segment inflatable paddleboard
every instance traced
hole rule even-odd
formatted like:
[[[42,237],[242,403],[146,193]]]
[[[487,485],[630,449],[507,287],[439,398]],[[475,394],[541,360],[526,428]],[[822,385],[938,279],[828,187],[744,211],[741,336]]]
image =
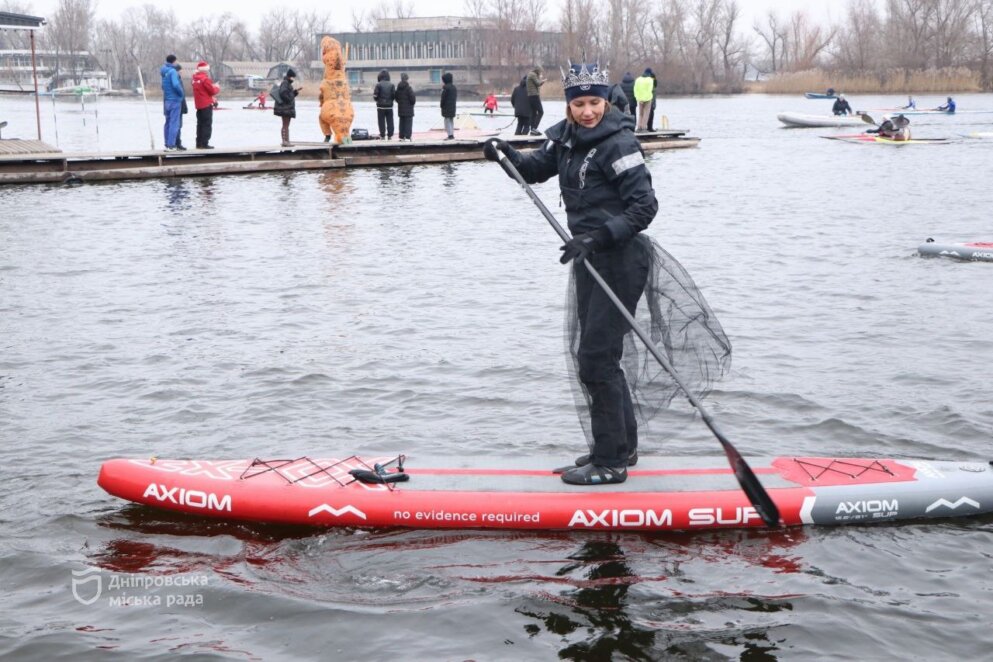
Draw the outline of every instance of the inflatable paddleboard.
[[[993,242],[949,243],[938,243],[930,238],[918,247],[918,252],[921,256],[934,257],[945,257],[965,261],[980,261],[993,262]]]
[[[762,527],[762,520],[747,500],[723,457],[642,457],[623,484],[592,487],[566,485],[551,470],[561,459],[525,457],[514,460],[440,459],[398,456],[341,459],[226,460],[113,459],[103,463],[97,483],[111,495],[157,508],[213,518],[322,527],[486,528],[548,530],[629,530],[656,531]],[[752,460],[750,465],[779,508],[784,525],[843,525],[983,514],[993,511],[993,469],[988,462],[966,462],[810,457],[777,457]]]

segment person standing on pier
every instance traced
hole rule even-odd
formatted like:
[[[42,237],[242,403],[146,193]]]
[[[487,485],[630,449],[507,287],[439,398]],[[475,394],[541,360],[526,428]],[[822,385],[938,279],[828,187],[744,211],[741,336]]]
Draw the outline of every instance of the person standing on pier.
[[[388,71],[384,69],[379,73],[373,95],[376,105],[380,140],[391,140],[394,132],[394,120],[393,111],[396,89],[390,78]]]
[[[185,84],[182,78],[181,72],[182,68],[181,64],[177,62],[174,65],[179,81],[182,95],[181,100],[180,107],[179,126],[176,134],[175,149],[181,151],[186,151],[187,148],[182,144],[181,133],[183,125],[183,116],[188,113],[188,108],[185,91]]]
[[[395,94],[399,123],[399,140],[410,142],[412,135],[412,126],[414,114],[414,106],[416,102],[416,97],[414,91],[409,83],[409,75],[406,73],[401,73],[401,82],[397,85]]]
[[[453,74],[447,71],[442,77],[443,87],[442,87],[440,103],[441,111],[444,121],[444,125],[447,136],[445,140],[454,140],[454,119],[456,115],[457,101],[457,89],[453,82]]]
[[[517,126],[515,130],[515,135],[528,135],[530,128],[530,107],[527,92],[526,77],[522,77],[519,85],[514,88],[511,97],[511,102],[517,122]]]
[[[637,103],[637,131],[646,131],[648,127],[648,123],[654,94],[654,82],[653,73],[650,68],[646,68],[642,76],[636,79],[634,85],[634,96]]]
[[[294,81],[296,77],[296,73],[292,68],[288,68],[284,77],[278,89],[278,98],[274,98],[274,115],[281,117],[282,122],[281,137],[281,146],[286,147],[292,146],[289,136],[290,121],[296,117],[295,106],[295,99],[301,89],[294,89]]]
[[[531,111],[530,124],[530,135],[542,135],[537,129],[543,116],[543,108],[540,96],[540,87],[547,81],[542,76],[542,70],[540,66],[536,66],[527,74],[526,81],[527,93]]]
[[[175,65],[177,58],[173,53],[166,57],[165,63],[160,69],[165,119],[164,128],[164,143],[166,151],[175,151],[180,126],[182,102],[184,98],[184,92]]]
[[[197,122],[196,137],[196,149],[214,149],[209,143],[212,134],[212,115],[215,101],[214,96],[220,92],[220,87],[213,82],[209,75],[210,66],[205,60],[197,63],[197,70],[192,79],[193,96]]]

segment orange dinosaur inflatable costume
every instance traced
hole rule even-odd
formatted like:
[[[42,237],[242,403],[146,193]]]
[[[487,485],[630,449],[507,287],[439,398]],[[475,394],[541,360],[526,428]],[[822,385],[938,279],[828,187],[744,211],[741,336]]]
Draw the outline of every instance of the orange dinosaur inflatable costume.
[[[321,42],[322,60],[325,66],[324,78],[321,83],[319,96],[320,108],[319,123],[324,136],[330,137],[333,131],[336,144],[351,143],[350,130],[354,115],[354,110],[351,103],[350,92],[345,71],[345,62],[339,42],[326,35]]]

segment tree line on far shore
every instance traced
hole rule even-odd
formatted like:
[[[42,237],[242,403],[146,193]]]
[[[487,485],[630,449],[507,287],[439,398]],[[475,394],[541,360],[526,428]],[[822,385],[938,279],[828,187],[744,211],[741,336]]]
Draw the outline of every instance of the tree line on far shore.
[[[737,92],[757,86],[771,92],[795,92],[819,83],[847,82],[849,91],[919,91],[923,87],[952,91],[993,90],[993,0],[848,0],[842,18],[833,24],[819,23],[803,10],[790,13],[772,11],[746,26],[739,0],[464,0],[464,15],[477,25],[492,28],[478,33],[483,40],[506,39],[508,34],[562,33],[557,62],[536,62],[525,38],[520,44],[481,44],[482,52],[497,53],[495,79],[513,81],[536,63],[553,71],[568,58],[596,58],[608,64],[618,79],[627,70],[637,75],[646,67],[653,67],[663,93]],[[368,10],[343,17],[282,7],[270,8],[253,32],[241,18],[230,13],[203,15],[184,20],[173,11],[150,3],[125,9],[115,18],[97,19],[95,0],[60,0],[40,38],[40,48],[61,52],[89,50],[120,85],[134,83],[139,65],[146,78],[154,77],[166,53],[174,53],[182,60],[205,59],[212,62],[254,60],[306,64],[317,57],[315,35],[326,32],[373,30],[378,19],[414,17],[413,0],[382,0]],[[24,33],[0,33],[0,48],[24,48]],[[1,0],[0,10],[32,14],[29,0]]]

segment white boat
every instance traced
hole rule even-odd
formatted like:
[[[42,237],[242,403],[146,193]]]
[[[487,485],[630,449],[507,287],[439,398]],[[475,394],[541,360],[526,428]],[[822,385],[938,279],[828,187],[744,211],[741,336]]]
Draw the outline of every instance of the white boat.
[[[866,124],[858,115],[818,115],[790,112],[780,113],[777,117],[782,123],[791,128],[800,127],[862,127]]]

